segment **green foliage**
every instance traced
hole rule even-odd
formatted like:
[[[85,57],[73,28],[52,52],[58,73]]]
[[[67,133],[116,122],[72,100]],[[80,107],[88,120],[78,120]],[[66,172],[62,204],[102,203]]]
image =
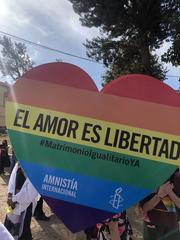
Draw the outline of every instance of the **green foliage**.
[[[0,59],[0,69],[1,73],[5,76],[9,75],[13,80],[15,80],[22,76],[22,74],[33,67],[34,62],[31,60],[26,51],[26,47],[25,44],[18,42],[11,42],[13,41],[9,38],[5,36],[4,35],[1,39],[0,37],[0,44],[2,47],[1,53],[2,55]]]
[[[173,64],[172,65],[176,66],[176,67],[180,65],[180,37],[175,39],[174,40],[174,41],[172,45],[164,55],[163,53],[162,60],[163,61],[167,63],[169,62]]]
[[[171,25],[173,30],[172,37],[172,45],[168,50],[162,57],[162,61],[163,61],[167,63],[169,62],[173,64],[171,65],[178,66],[180,65],[180,1],[178,1],[178,10],[173,13],[171,20]]]
[[[128,63],[124,60],[123,59],[124,65],[121,69],[121,63],[117,62],[117,65],[114,61],[113,64],[110,64],[106,72],[106,74],[103,78],[102,84],[103,86],[107,83],[114,79],[122,75],[131,74],[138,74],[136,73],[142,74],[146,74],[142,65],[138,64],[136,64],[136,62],[135,58],[133,58],[130,63],[126,64]],[[152,67],[152,72],[151,76],[157,78],[162,81],[166,79],[166,75],[167,71],[165,68],[164,70],[162,64],[158,62],[158,58],[155,56],[151,56],[150,62]],[[163,71],[162,70],[163,68]]]
[[[175,30],[172,19],[176,17],[179,10],[178,9],[178,0],[70,0],[76,13],[78,13],[81,21],[84,26],[91,27],[98,27],[101,33],[98,37],[86,42],[87,52],[88,56],[103,62],[108,69],[103,79],[105,83],[117,76],[127,73],[142,73],[157,77],[161,80],[165,79],[166,71],[163,67],[162,63],[160,63],[154,51],[160,47],[165,40],[170,40],[173,35]]]

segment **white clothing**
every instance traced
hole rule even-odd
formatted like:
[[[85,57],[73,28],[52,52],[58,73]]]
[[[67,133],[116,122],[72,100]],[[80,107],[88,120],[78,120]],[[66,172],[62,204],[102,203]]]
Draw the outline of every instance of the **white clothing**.
[[[12,193],[12,200],[13,202],[17,202],[15,209],[13,210],[13,214],[19,215],[28,208],[28,207],[32,202],[33,204],[33,208],[35,208],[39,195],[35,188],[33,186],[28,178],[27,178],[22,187],[20,191],[16,194],[15,194],[16,176],[18,168],[18,163],[16,163],[11,174],[8,186],[8,193]]]
[[[16,163],[11,174],[8,186],[8,193],[11,193],[12,195],[12,201],[17,203],[16,204],[15,207],[12,212],[8,213],[7,214],[7,219],[11,221],[14,224],[20,223],[20,229],[18,235],[20,237],[23,231],[24,221],[27,209],[31,203],[33,204],[32,213],[33,213],[36,206],[37,202],[39,198],[39,194],[38,193],[31,183],[29,179],[27,177],[26,179],[20,190],[17,194],[15,194],[16,184],[16,179],[18,168],[18,163]]]
[[[1,222],[0,223],[0,239],[5,240],[14,240],[14,238],[12,236]]]
[[[18,163],[16,163],[10,176],[9,182],[8,185],[8,193],[12,193],[14,196],[15,192],[16,178],[16,176],[18,168]]]
[[[26,210],[31,203],[33,203],[33,206],[36,205],[37,201],[39,197],[39,195],[35,188],[33,186],[28,178],[27,178],[21,189],[17,194],[13,195],[12,200],[13,202],[17,202],[15,209],[13,211],[14,214],[20,215],[21,213],[22,212]]]

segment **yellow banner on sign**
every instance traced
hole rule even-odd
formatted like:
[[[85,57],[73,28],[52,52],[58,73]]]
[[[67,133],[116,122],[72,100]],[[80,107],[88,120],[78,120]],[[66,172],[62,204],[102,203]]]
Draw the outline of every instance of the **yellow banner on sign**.
[[[7,107],[6,109],[9,115],[7,122],[8,129],[30,134],[49,138],[78,144],[91,147],[129,155],[176,165],[180,164],[180,145],[179,136],[145,129],[132,127],[124,124],[109,122],[102,120],[61,112],[53,111],[32,106],[7,102]]]

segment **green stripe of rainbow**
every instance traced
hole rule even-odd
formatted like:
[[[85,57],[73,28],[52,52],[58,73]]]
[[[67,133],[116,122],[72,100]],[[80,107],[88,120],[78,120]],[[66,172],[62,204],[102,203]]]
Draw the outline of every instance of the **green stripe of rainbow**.
[[[128,155],[118,154],[109,151],[101,150],[94,148],[73,143],[69,143],[61,141],[53,140],[49,138],[42,138],[41,136],[37,136],[12,130],[9,130],[9,134],[11,139],[18,139],[18,141],[14,141],[14,146],[13,146],[18,154],[18,159],[22,159],[27,162],[39,164],[46,167],[50,167],[56,169],[62,169],[82,174],[83,176],[85,171],[87,175],[92,176],[99,178],[99,173],[101,173],[101,179],[112,180],[110,181],[125,183],[141,188],[154,189],[165,180],[164,177],[170,175],[177,167],[172,165],[153,161],[141,158],[133,158],[135,161],[139,159],[139,167],[131,165],[126,163],[131,161],[132,157]],[[89,155],[77,154],[77,149],[81,149],[82,151],[95,152],[99,154],[109,155],[114,155],[119,158],[126,159],[126,161],[117,163],[107,160],[104,156],[104,159],[90,159]],[[76,153],[71,153],[64,150],[58,150],[58,145],[60,149],[60,145],[68,147],[74,149],[76,149]],[[164,173],[159,175],[159,169]],[[50,144],[51,140],[54,145]],[[152,176],[152,171],[153,173],[153,179]]]

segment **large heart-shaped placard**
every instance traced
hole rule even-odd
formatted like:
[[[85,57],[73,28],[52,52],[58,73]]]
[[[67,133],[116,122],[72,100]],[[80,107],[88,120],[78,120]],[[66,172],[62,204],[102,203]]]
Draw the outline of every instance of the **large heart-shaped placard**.
[[[6,106],[7,124],[8,132],[16,154],[23,168],[34,185],[55,212],[73,232],[78,231],[108,217],[116,212],[120,212],[128,208],[153,191],[173,173],[179,164],[180,160],[180,144],[179,140],[180,130],[178,123],[180,116],[180,99],[176,92],[164,84],[153,78],[141,75],[131,75],[117,79],[108,85],[99,93],[91,78],[82,70],[75,66],[64,63],[51,63],[34,68],[17,81],[10,93]]]

